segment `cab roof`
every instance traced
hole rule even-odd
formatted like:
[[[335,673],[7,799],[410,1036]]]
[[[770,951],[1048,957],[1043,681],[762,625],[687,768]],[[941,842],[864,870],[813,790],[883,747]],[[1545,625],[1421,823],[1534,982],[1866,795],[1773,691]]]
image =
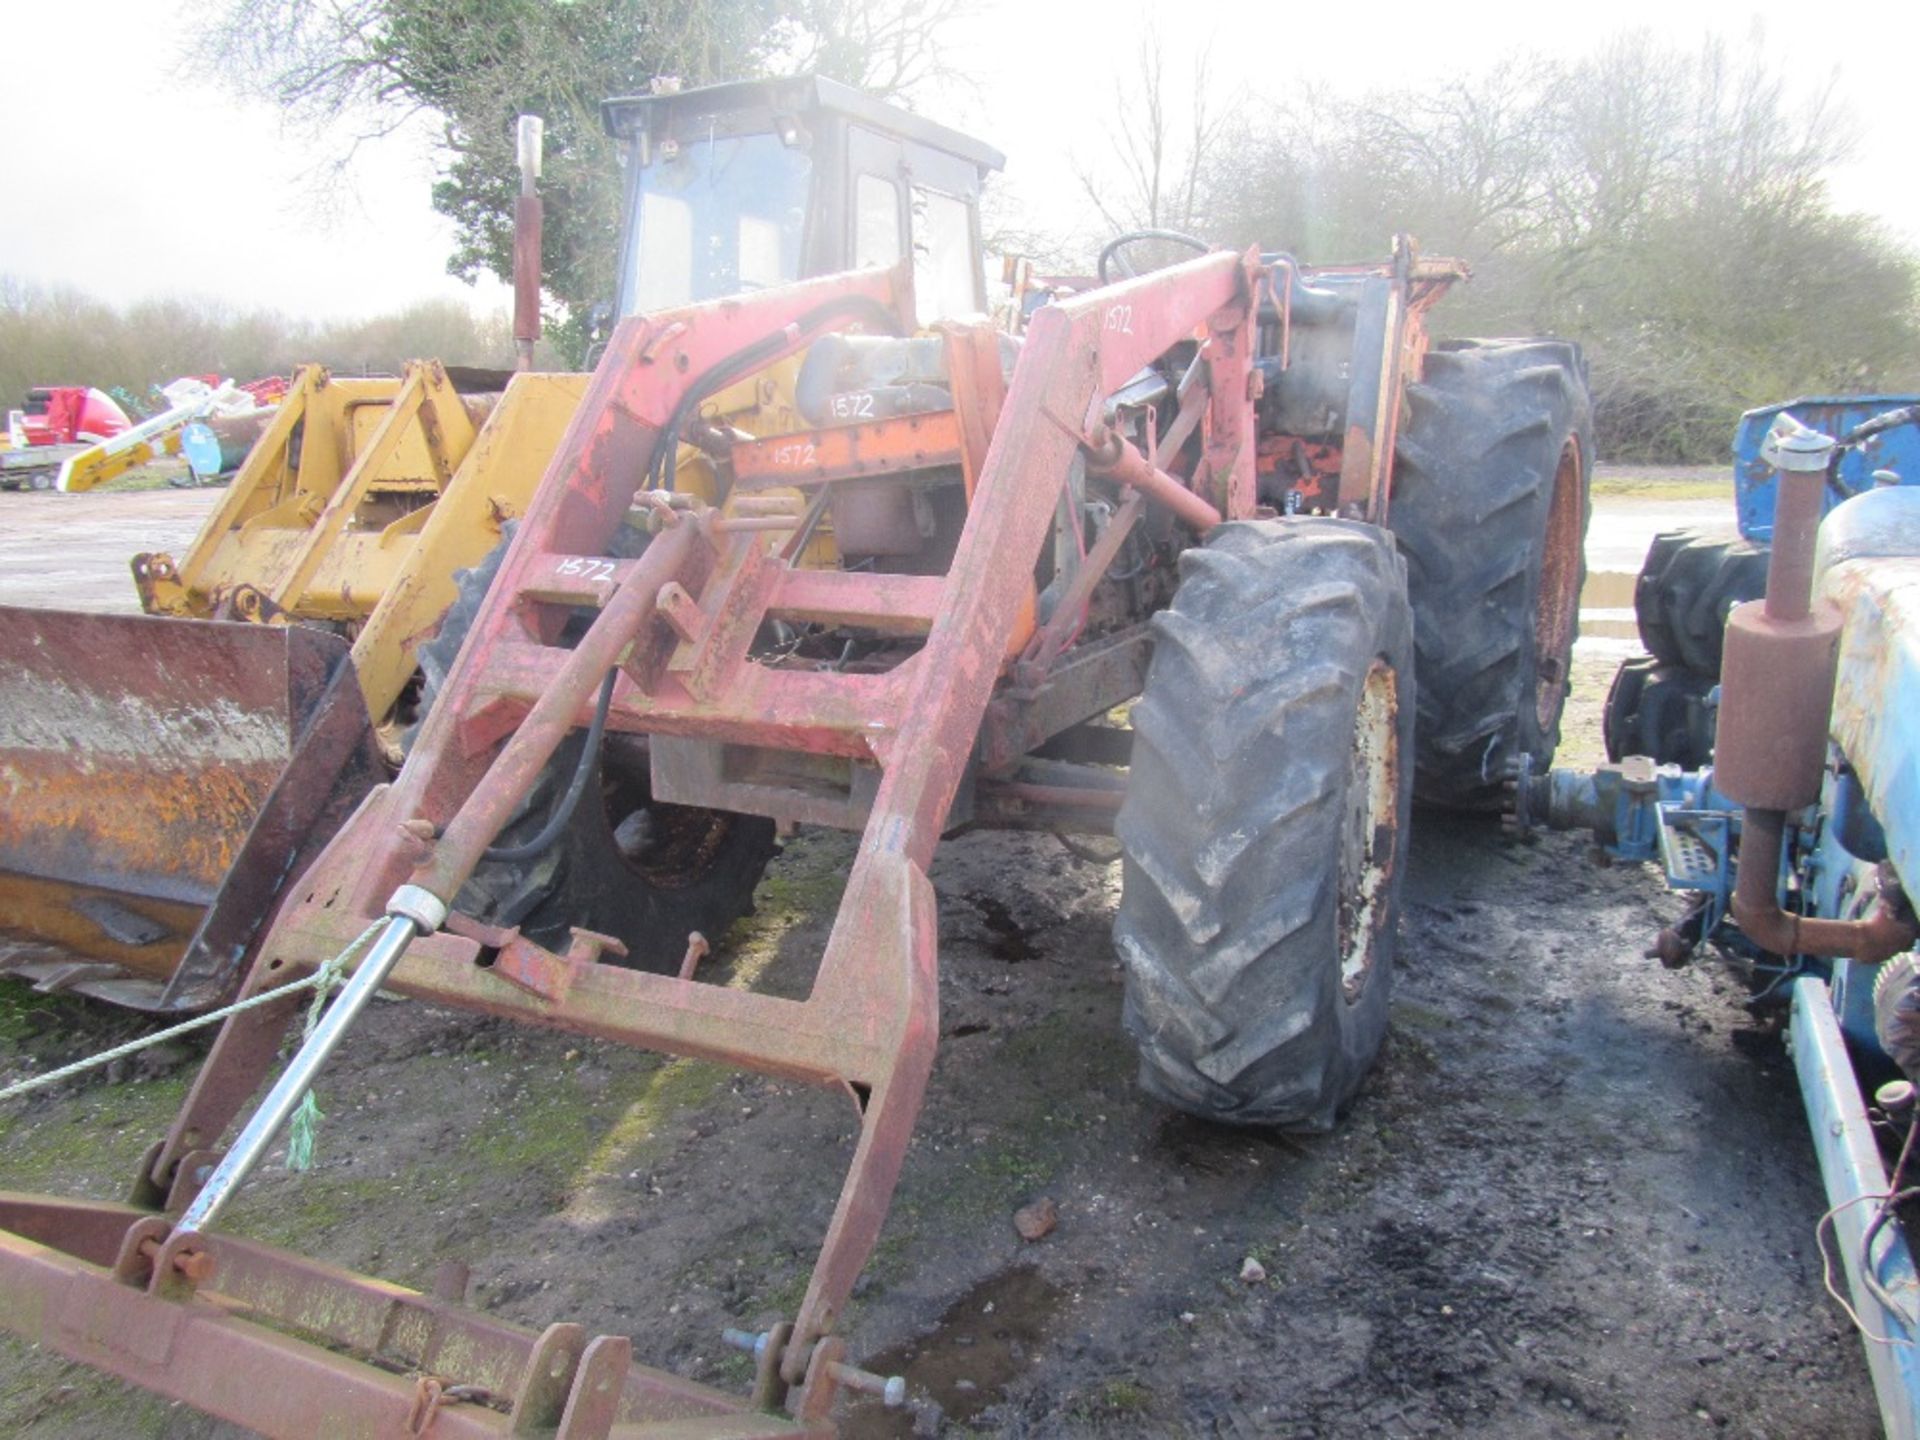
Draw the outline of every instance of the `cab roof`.
[[[701,121],[711,117],[757,111],[801,117],[825,110],[916,144],[946,152],[973,163],[983,175],[1004,169],[1005,154],[970,136],[874,98],[853,87],[822,76],[808,76],[727,82],[671,93],[609,98],[601,104],[602,123],[610,137],[627,140],[643,133],[655,137],[696,132]]]

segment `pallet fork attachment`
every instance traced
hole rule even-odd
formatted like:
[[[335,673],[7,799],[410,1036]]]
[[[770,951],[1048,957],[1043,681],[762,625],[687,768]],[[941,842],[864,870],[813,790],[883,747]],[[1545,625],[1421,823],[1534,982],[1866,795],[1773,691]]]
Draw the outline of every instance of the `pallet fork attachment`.
[[[1208,376],[1191,489],[1228,517],[1252,513],[1251,367],[1258,258],[1220,252],[1037,311],[1004,392],[990,329],[947,328],[959,446],[971,496],[957,549],[943,577],[799,569],[802,533],[642,489],[656,445],[677,443],[679,416],[744,356],[772,365],[831,328],[912,316],[906,272],[860,272],[623,322],[522,523],[444,690],[397,781],[372,793],[294,888],[243,988],[250,994],[312,971],[385,915],[417,915],[419,891],[448,906],[550,756],[587,717],[612,670],[611,729],[851,758],[879,769],[858,852],[810,993],[798,1000],[598,963],[589,946],[561,955],[454,913],[399,952],[386,984],[408,996],[839,1089],[854,1099],[861,1135],[809,1285],[795,1317],[763,1337],[751,1401],[630,1364],[630,1341],[559,1323],[537,1336],[432,1298],[181,1221],[220,1164],[219,1139],[268,1071],[299,998],[229,1018],[171,1131],[144,1162],[132,1207],[0,1195],[0,1320],[49,1347],[274,1436],[395,1434],[732,1437],[824,1432],[839,1387],[873,1388],[833,1332],[888,1211],[938,1043],[937,912],[926,870],[974,763],[1001,676],[1021,661],[1018,692],[1042,704],[1059,637],[1033,636],[1033,573],[1078,452],[1102,444],[1103,400],[1176,344],[1196,340]],[[820,615],[925,640],[890,670],[779,669],[748,653],[765,620]],[[635,503],[661,511],[663,527],[638,560],[608,554]],[[806,445],[784,482],[822,494],[835,482]],[[582,608],[598,613],[569,649],[561,627]],[[1113,704],[1095,696],[1060,728]]]

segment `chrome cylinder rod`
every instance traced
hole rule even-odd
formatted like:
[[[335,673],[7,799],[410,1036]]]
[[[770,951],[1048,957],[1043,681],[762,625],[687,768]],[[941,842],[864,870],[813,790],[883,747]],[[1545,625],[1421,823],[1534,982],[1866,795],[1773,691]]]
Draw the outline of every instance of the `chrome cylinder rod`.
[[[176,1232],[204,1232],[276,1139],[316,1080],[321,1069],[369,1001],[384,982],[418,932],[432,928],[420,922],[427,917],[390,913],[383,929],[353,973],[176,1225]]]

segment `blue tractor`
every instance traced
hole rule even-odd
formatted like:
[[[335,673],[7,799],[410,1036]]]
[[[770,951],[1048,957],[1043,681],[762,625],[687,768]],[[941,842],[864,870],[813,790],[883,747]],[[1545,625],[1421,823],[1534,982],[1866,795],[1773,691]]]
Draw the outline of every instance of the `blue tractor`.
[[[1743,415],[1733,442],[1738,537],[1687,530],[1667,531],[1655,536],[1635,586],[1637,630],[1647,653],[1624,662],[1617,672],[1605,708],[1604,735],[1611,761],[1639,754],[1692,769],[1706,764],[1713,744],[1715,697],[1726,617],[1733,606],[1762,594],[1774,524],[1775,479],[1762,451],[1768,433],[1783,413],[1802,427],[1838,438],[1822,494],[1822,514],[1850,497],[1889,483],[1920,483],[1920,427],[1893,419],[1920,404],[1916,395],[1867,395],[1847,397],[1806,397],[1752,410]]]
[[[1636,682],[1626,666],[1615,686],[1676,687],[1682,672],[1708,728],[1677,724],[1656,736],[1699,752],[1612,750],[1612,762],[1593,771],[1537,770],[1521,755],[1509,773],[1509,822],[1516,828],[1588,829],[1615,858],[1654,863],[1692,901],[1683,920],[1657,934],[1648,954],[1677,969],[1707,945],[1750,975],[1756,1005],[1787,1008],[1788,1038],[1831,1207],[1820,1223],[1822,1247],[1843,1265],[1888,1436],[1920,1435],[1920,1288],[1903,1226],[1903,1211],[1919,1200],[1920,961],[1912,896],[1920,882],[1920,483],[1920,443],[1920,403],[1909,396],[1800,402],[1749,413],[1738,442],[1741,541],[1660,536],[1642,578],[1641,626],[1658,663]]]

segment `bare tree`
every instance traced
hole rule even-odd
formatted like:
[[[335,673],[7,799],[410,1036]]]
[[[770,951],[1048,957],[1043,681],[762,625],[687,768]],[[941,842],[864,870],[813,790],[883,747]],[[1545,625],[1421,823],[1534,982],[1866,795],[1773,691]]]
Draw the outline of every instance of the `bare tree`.
[[[977,9],[977,0],[809,0],[791,9],[785,32],[790,38],[779,68],[796,72],[816,72],[840,78],[878,96],[906,100],[944,72],[945,51],[942,42],[952,23]]]
[[[1830,84],[1804,95],[1755,34],[1740,48],[1716,39],[1688,51],[1627,31],[1578,61],[1517,54],[1422,87],[1350,99],[1317,92],[1246,108],[1203,171],[1196,208],[1210,238],[1288,249],[1322,263],[1379,254],[1394,230],[1411,230],[1430,252],[1460,254],[1474,265],[1477,279],[1434,315],[1437,325],[1458,333],[1562,333],[1588,342],[1605,444],[1620,457],[1718,457],[1742,407],[1819,386],[1906,385],[1920,377],[1920,319],[1915,310],[1916,260],[1868,222],[1833,214],[1823,177],[1846,152],[1852,132]]]
[[[1208,83],[1211,43],[1189,56],[1184,86],[1168,78],[1170,55],[1155,26],[1150,23],[1139,40],[1131,82],[1116,82],[1112,151],[1096,160],[1076,159],[1073,169],[1084,195],[1110,233],[1146,228],[1192,230],[1199,216],[1201,178],[1210,149],[1223,132],[1222,111],[1213,107]]]

